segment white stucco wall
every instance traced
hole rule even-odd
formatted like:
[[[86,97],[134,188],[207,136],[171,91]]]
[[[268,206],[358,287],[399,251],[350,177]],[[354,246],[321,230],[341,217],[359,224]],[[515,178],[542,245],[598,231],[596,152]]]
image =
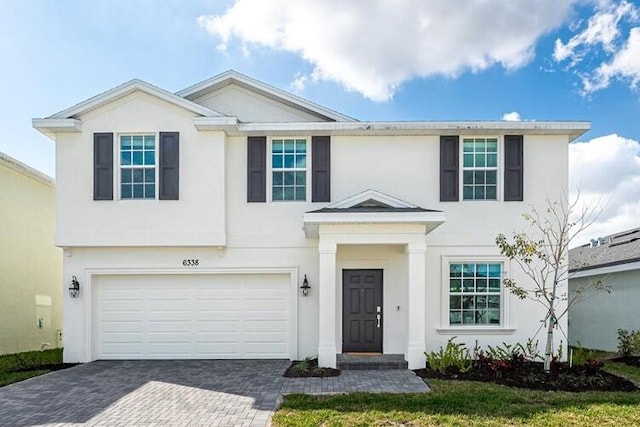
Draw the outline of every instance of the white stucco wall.
[[[64,261],[65,282],[73,275],[87,279],[86,272],[95,269],[142,269],[162,271],[184,268],[181,260],[199,258],[201,269],[293,267],[301,278],[306,273],[312,287],[311,296],[304,298],[298,292],[298,357],[315,356],[318,350],[318,239],[306,239],[303,229],[302,213],[323,207],[325,203],[287,202],[247,203],[246,136],[227,136],[221,132],[198,132],[193,125],[193,114],[148,96],[132,95],[82,116],[82,134],[58,134],[57,146],[58,206],[58,245],[68,247]],[[504,295],[504,325],[500,328],[449,329],[446,319],[446,280],[443,276],[443,262],[450,258],[499,260],[505,262],[506,270],[521,283],[526,278],[500,257],[494,241],[498,232],[508,234],[525,226],[521,216],[530,204],[542,206],[547,195],[553,200],[560,198],[568,180],[568,136],[524,136],[525,201],[521,202],[485,201],[439,202],[439,136],[355,136],[333,135],[331,140],[332,160],[332,202],[372,188],[426,208],[444,211],[448,220],[427,236],[425,299],[426,318],[425,339],[427,351],[436,350],[453,335],[472,346],[477,338],[481,345],[525,341],[539,330],[544,313],[532,303]],[[180,200],[92,201],[92,132],[115,132],[114,148],[120,132],[180,131]],[[383,349],[385,353],[402,353],[406,345],[407,257],[404,245],[338,246],[336,257],[337,274],[344,268],[384,268],[384,314]],[[92,357],[84,351],[91,332],[86,322],[86,295],[73,301],[65,293],[65,361],[87,361]],[[337,308],[336,338],[340,346],[341,314]],[[503,167],[498,172],[498,195],[502,197]],[[503,161],[502,135],[496,133],[499,140],[499,158]],[[336,295],[341,295],[341,283],[337,281]],[[255,108],[245,103],[239,110]],[[560,325],[566,332],[566,318]]]
[[[596,276],[570,279],[569,283],[570,295],[574,295],[577,288],[588,286],[595,281],[600,280],[607,285],[611,286],[611,293],[601,292],[583,300],[572,307],[569,313],[569,337],[571,345],[577,346],[578,342],[585,348],[613,351],[617,351],[618,341],[617,329],[640,330],[640,314],[637,303],[640,297],[640,270],[632,270]]]

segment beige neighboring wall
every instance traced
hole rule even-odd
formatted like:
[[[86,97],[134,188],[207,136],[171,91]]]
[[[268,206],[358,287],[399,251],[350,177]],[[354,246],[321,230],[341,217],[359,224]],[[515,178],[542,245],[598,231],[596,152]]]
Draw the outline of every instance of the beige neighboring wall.
[[[61,346],[62,310],[62,251],[54,246],[55,224],[55,185],[52,179],[0,152],[0,355],[38,349],[46,342],[51,348]]]

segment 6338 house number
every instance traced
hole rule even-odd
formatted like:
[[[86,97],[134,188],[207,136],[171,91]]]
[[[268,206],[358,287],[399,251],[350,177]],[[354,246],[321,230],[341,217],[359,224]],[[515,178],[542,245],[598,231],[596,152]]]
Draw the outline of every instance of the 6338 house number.
[[[199,266],[199,259],[185,259],[182,261],[182,265],[186,267],[192,267]]]

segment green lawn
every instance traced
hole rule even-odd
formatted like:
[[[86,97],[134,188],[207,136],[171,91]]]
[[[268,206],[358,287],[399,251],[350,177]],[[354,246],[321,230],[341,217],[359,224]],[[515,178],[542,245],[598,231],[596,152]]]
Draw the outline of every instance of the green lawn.
[[[640,368],[627,365],[623,363],[609,361],[605,361],[605,369],[606,371],[619,376],[624,377],[635,383],[636,385],[640,387]]]
[[[50,372],[50,369],[42,368],[41,365],[62,364],[62,349],[50,349],[42,351],[33,351],[15,354],[5,355],[0,356],[0,386],[3,386],[45,373]],[[16,372],[11,372],[21,368],[30,368],[26,371]]]
[[[425,394],[380,394],[358,393],[334,396],[312,396],[296,394],[286,396],[282,406],[272,419],[275,426],[420,426],[443,425],[465,426],[469,425],[490,426],[519,425],[548,426],[640,426],[640,392],[593,392],[579,393],[534,391],[478,382],[428,380],[433,392]]]

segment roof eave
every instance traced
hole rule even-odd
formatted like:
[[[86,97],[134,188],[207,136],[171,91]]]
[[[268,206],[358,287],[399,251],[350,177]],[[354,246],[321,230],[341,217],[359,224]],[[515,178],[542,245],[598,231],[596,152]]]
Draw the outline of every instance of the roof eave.
[[[71,118],[62,119],[54,118],[34,118],[32,121],[32,127],[50,138],[55,140],[55,134],[60,133],[78,133],[82,131],[82,123],[80,120]]]

